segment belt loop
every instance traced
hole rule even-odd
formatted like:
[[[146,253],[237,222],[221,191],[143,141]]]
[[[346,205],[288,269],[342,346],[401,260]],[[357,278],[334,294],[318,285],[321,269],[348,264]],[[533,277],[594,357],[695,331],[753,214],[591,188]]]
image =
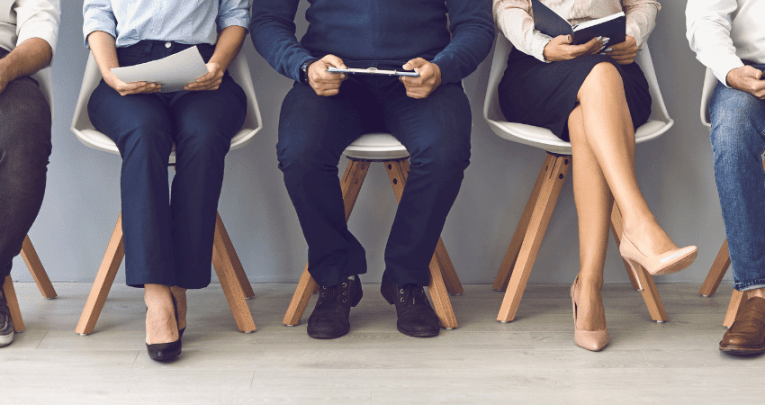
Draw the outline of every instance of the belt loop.
[[[145,41],[145,51],[143,52],[147,53],[147,54],[151,52],[152,47],[153,43],[154,42],[150,40],[146,40],[148,41]]]

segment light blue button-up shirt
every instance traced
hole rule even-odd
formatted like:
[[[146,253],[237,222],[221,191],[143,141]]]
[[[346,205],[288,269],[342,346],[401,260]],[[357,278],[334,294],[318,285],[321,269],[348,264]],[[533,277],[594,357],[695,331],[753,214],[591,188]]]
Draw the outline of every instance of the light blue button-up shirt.
[[[219,31],[234,25],[247,28],[249,23],[249,0],[85,0],[83,5],[84,25],[83,29],[86,45],[88,35],[95,31],[102,31],[116,37],[116,47],[126,47],[144,40],[171,41],[183,44],[216,44]]]

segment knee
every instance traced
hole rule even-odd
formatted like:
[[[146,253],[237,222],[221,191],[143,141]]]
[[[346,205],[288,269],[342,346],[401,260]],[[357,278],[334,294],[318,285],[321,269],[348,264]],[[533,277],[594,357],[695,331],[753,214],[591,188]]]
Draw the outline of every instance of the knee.
[[[335,170],[340,159],[340,155],[332,151],[326,146],[314,140],[280,134],[280,138],[277,144],[277,157],[279,164],[279,168],[284,172],[290,171],[305,172],[309,172],[317,170]]]
[[[726,88],[714,97],[710,106],[710,111],[712,126],[710,138],[715,156],[728,156],[761,154],[764,146],[762,139],[765,129],[765,118],[761,111],[763,102],[747,93]]]
[[[20,103],[13,106],[10,110],[3,111],[3,121],[0,125],[0,158],[9,163],[13,162],[26,163],[43,167],[47,165],[51,150],[51,139],[50,110],[33,104]]]
[[[580,95],[593,94],[599,94],[608,89],[617,88],[623,88],[623,84],[621,76],[618,69],[613,63],[607,62],[601,62],[594,66],[583,83],[580,91]]]
[[[208,157],[211,156],[225,156],[229,150],[231,141],[235,133],[230,133],[202,117],[197,119],[193,119],[185,123],[183,128],[179,131],[178,140],[176,147],[179,153],[186,153],[192,156]]]
[[[453,178],[454,175],[460,175],[469,166],[471,153],[469,143],[455,142],[448,142],[443,139],[437,140],[429,144],[411,151],[410,159],[412,168],[430,173],[436,176],[448,179]]]

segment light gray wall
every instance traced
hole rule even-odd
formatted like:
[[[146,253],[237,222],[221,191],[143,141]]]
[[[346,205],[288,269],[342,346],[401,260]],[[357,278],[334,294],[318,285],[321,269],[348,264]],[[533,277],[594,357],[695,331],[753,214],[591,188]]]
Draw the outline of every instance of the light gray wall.
[[[660,278],[656,281],[702,282],[725,236],[711,166],[708,130],[699,123],[698,107],[704,68],[696,61],[685,40],[684,2],[665,1],[650,43],[664,97],[676,125],[660,139],[638,146],[636,158],[640,185],[657,218],[678,244],[697,244],[701,251],[695,264],[683,273]],[[68,0],[63,3],[61,35],[54,63],[56,116],[53,125],[53,146],[47,192],[42,210],[30,234],[38,252],[52,280],[90,282],[94,277],[120,210],[119,193],[120,157],[87,148],[78,142],[69,129],[87,55],[82,43],[82,0]],[[246,46],[265,126],[252,143],[229,154],[220,212],[251,282],[296,282],[303,268],[307,250],[293,209],[284,188],[275,157],[276,132],[280,105],[292,82],[274,72],[247,42]],[[460,193],[442,236],[463,283],[492,283],[545,156],[543,151],[502,140],[491,132],[480,115],[489,71],[490,57],[464,83],[473,108],[473,157]],[[368,251],[369,275],[363,279],[378,281],[384,266],[382,253],[397,204],[382,166],[372,166],[349,225]],[[578,269],[577,224],[570,180],[566,182],[531,277],[531,282],[571,283]],[[615,243],[610,243],[606,269],[606,282],[627,282]],[[32,280],[19,257],[13,275],[15,279]],[[304,31],[305,24],[301,17],[298,30]],[[125,279],[122,271],[117,282]]]

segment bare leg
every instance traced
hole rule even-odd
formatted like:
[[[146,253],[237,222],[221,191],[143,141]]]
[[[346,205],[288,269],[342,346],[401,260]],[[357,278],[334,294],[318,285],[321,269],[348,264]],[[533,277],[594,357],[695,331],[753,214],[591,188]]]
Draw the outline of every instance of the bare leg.
[[[173,286],[171,289],[172,294],[176,301],[178,316],[178,330],[183,329],[187,326],[186,320],[187,306],[186,293],[186,289],[181,287]]]
[[[592,331],[606,329],[605,313],[600,292],[603,284],[603,271],[609,233],[610,210],[613,204],[613,197],[600,167],[587,140],[585,133],[581,106],[577,106],[570,116],[568,124],[573,153],[572,160],[574,195],[578,218],[579,230],[580,267],[579,274],[577,312],[577,328]]]
[[[602,63],[595,66],[581,87],[578,96],[580,102],[584,133],[593,155],[599,166],[623,216],[624,222],[624,232],[640,251],[649,256],[654,256],[678,248],[658,224],[641,193],[637,183],[634,161],[634,129],[625,96],[621,78],[615,67],[608,63]]]
[[[164,285],[154,284],[145,284],[145,302],[148,309],[146,317],[146,343],[150,344],[169,343],[178,340],[178,328],[175,318],[175,309],[172,301],[170,287]]]

